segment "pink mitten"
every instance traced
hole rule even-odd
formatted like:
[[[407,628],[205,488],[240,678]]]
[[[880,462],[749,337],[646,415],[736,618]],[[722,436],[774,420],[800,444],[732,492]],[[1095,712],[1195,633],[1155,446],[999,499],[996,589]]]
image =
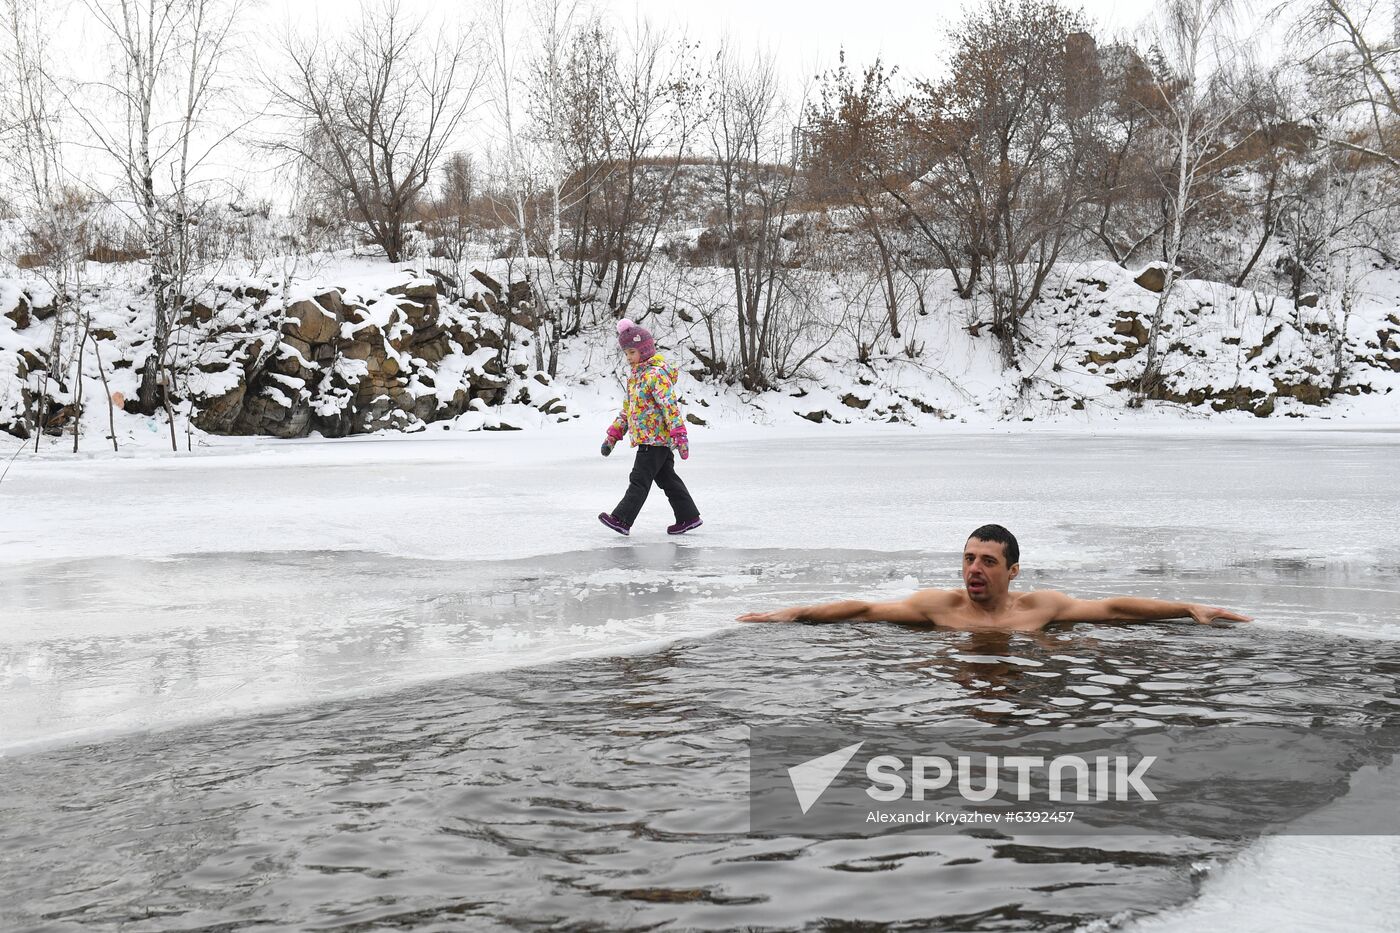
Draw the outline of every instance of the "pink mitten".
[[[614,426],[610,426],[607,432],[607,439],[601,444],[601,453],[605,457],[610,455],[614,447],[621,439],[624,434]]]
[[[670,435],[671,444],[679,454],[682,460],[688,460],[689,454],[688,435],[685,426],[673,429]]]

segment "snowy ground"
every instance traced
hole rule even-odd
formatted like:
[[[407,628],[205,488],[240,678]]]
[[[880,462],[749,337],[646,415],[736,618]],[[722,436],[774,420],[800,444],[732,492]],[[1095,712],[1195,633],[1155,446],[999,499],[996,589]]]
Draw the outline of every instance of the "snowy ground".
[[[596,427],[561,426],[551,431],[279,443],[227,441],[203,455],[81,460],[23,456],[0,486],[0,750],[18,751],[112,733],[174,725],[589,653],[646,650],[661,640],[719,631],[741,610],[859,593],[899,595],[922,586],[957,586],[957,553],[969,529],[992,520],[1008,525],[1022,540],[1022,587],[1056,587],[1087,596],[1127,592],[1211,601],[1256,614],[1258,630],[1310,630],[1364,640],[1400,640],[1396,577],[1400,504],[1393,495],[1400,431],[1201,427],[1140,432],[869,429],[696,431],[693,458],[681,468],[707,523],[693,537],[667,539],[664,498],[650,501],[630,540],[614,536],[592,518],[621,496],[630,453],[598,457]],[[1209,880],[1199,901],[1147,929],[1264,929],[1315,909],[1316,887],[1294,883],[1321,870],[1350,888],[1337,929],[1365,929],[1400,916],[1396,891],[1383,880],[1400,856],[1400,844],[1389,838],[1267,839]],[[1257,911],[1247,923],[1235,911],[1242,902]]]

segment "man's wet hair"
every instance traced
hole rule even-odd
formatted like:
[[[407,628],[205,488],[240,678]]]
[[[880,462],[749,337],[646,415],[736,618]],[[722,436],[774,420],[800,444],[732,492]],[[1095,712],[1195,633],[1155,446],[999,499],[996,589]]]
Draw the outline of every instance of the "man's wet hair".
[[[1003,545],[1004,555],[1008,566],[1019,564],[1019,545],[1014,535],[1004,527],[998,524],[986,524],[976,529],[970,534],[969,538],[991,543],[999,543]]]

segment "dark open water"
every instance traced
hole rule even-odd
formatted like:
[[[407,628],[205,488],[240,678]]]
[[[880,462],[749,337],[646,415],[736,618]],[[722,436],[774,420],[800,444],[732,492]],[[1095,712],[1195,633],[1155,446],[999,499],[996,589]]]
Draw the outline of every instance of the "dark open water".
[[[588,659],[462,678],[400,692],[0,759],[0,917],[6,930],[559,930],[798,929],[819,930],[1071,930],[1091,921],[1152,912],[1190,899],[1210,858],[1231,854],[1244,841],[1004,835],[984,828],[957,835],[828,840],[747,836],[747,739],[750,725],[834,722],[845,728],[1027,720],[1099,725],[1143,718],[1170,724],[1287,722],[1375,727],[1400,723],[1400,643],[1264,630],[1161,625],[1079,627],[1035,636],[986,636],[871,625],[753,626],[635,656]],[[967,659],[1007,653],[1040,662],[1039,667]]]

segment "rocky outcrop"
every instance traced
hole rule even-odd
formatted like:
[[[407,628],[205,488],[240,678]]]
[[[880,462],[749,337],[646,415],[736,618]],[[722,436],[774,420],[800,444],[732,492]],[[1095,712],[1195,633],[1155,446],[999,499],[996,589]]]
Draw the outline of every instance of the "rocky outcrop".
[[[1166,288],[1166,280],[1167,266],[1160,264],[1153,264],[1144,269],[1139,275],[1134,278],[1134,282],[1148,291],[1159,293]],[[1181,273],[1179,267],[1175,272],[1178,277]]]
[[[33,322],[49,320],[56,314],[56,303],[52,297],[38,299],[29,291],[20,291],[14,307],[0,313],[4,318],[8,319],[16,330],[24,330],[30,327]]]
[[[254,327],[225,370],[209,372],[207,382],[218,389],[196,396],[195,424],[207,432],[296,438],[316,431],[330,438],[390,429],[414,431],[431,422],[455,418],[474,405],[489,406],[502,403],[511,380],[504,367],[506,314],[528,313],[531,295],[527,287],[494,285],[498,292],[443,305],[439,279],[422,278],[388,289],[386,294],[360,303],[333,289],[264,314],[264,330],[253,340]],[[548,414],[566,418],[567,407],[556,394],[538,406]],[[250,294],[254,301],[268,302],[268,294]]]
[[[526,281],[515,281],[505,285],[485,273],[474,269],[470,274],[485,289],[466,300],[467,306],[480,313],[499,315],[514,326],[532,332],[538,329],[539,322],[534,313],[534,298],[532,286]]]
[[[31,322],[31,318],[29,306],[27,302],[21,301],[15,308],[4,313],[4,317],[8,318],[14,325],[16,330],[23,330],[29,327]]]
[[[1142,321],[1139,315],[1129,312],[1120,312],[1113,328],[1115,334],[1128,338],[1126,342],[1145,347],[1150,335],[1149,330]]]

